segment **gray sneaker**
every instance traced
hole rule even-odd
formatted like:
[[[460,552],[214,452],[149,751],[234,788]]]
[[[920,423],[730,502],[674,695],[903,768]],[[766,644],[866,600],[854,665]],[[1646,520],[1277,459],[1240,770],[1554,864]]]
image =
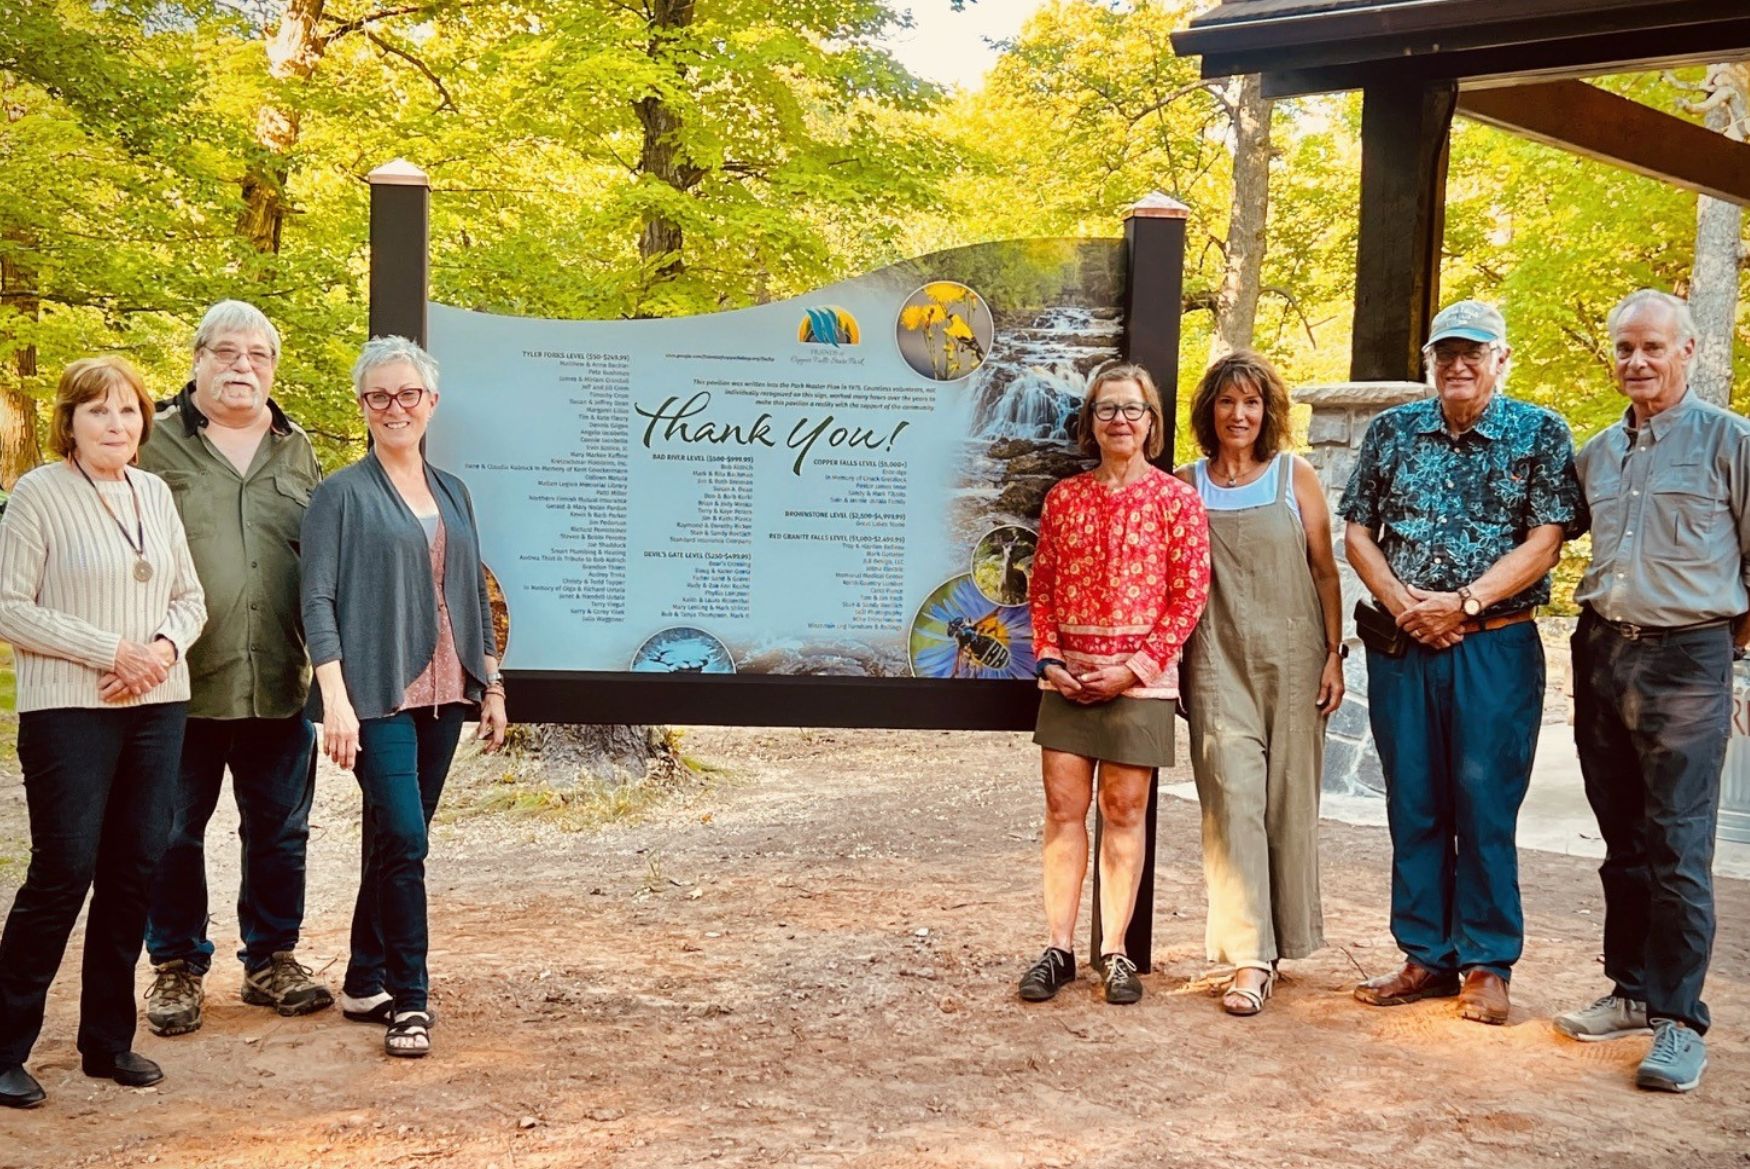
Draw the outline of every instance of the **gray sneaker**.
[[[1561,1033],[1580,1041],[1595,1042],[1651,1033],[1645,1003],[1613,995],[1605,995],[1587,1007],[1561,1014],[1554,1018],[1553,1025]]]
[[[175,960],[154,966],[155,978],[146,995],[148,1024],[152,1031],[161,1036],[173,1036],[197,1031],[202,1025],[202,1008],[204,1001],[203,976],[191,970],[185,960]]]
[[[241,993],[243,1001],[250,1004],[274,1007],[282,1017],[308,1014],[332,1005],[333,997],[328,989],[313,980],[311,970],[297,962],[292,951],[282,951],[273,953],[269,964],[258,971],[246,972]]]
[[[1639,1066],[1636,1079],[1637,1086],[1646,1089],[1688,1093],[1699,1085],[1707,1064],[1705,1043],[1701,1035],[1680,1023],[1669,1019],[1654,1020],[1654,1039],[1650,1052]]]

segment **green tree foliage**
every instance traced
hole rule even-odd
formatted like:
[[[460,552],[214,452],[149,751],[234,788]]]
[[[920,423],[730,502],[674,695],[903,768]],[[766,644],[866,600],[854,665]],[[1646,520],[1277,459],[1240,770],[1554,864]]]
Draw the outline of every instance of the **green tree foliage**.
[[[782,296],[935,248],[1013,236],[1117,235],[1125,207],[1158,188],[1191,208],[1181,389],[1189,389],[1210,346],[1210,303],[1221,281],[1232,191],[1230,92],[1171,54],[1168,38],[1202,0],[1049,0],[1004,53],[982,90],[947,94],[905,72],[881,46],[908,5],[890,0],[111,0],[5,0],[0,10],[0,447],[10,443],[6,421],[46,394],[66,360],[102,348],[133,354],[163,394],[187,377],[187,339],[203,306],[228,295],[261,303],[287,334],[279,393],[336,462],[356,454],[358,425],[345,374],[365,330],[369,170],[401,155],[433,177],[433,294],[443,302],[496,311],[577,318],[714,312]],[[1564,411],[1585,435],[1617,410],[1603,357],[1602,316],[1618,295],[1640,284],[1681,288],[1693,258],[1693,196],[1460,120],[1453,147],[1444,295],[1497,299],[1508,311],[1518,357],[1513,390]],[[1342,378],[1349,361],[1360,101],[1351,95],[1275,104],[1268,241],[1255,341],[1299,384]],[[1667,78],[1646,75],[1609,82],[1634,97],[1679,112],[1688,94]]]

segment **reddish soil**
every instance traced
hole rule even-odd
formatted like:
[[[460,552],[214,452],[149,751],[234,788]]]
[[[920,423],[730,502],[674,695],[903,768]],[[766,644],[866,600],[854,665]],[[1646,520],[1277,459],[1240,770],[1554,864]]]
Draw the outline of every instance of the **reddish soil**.
[[[1646,1039],[1585,1046],[1554,1035],[1548,1016],[1600,993],[1598,884],[1590,861],[1527,851],[1521,861],[1530,935],[1507,1027],[1460,1022],[1450,1000],[1381,1011],[1354,1003],[1348,987],[1396,960],[1386,927],[1388,845],[1383,830],[1326,823],[1323,838],[1328,950],[1299,963],[1260,1018],[1228,1019],[1207,992],[1196,806],[1163,800],[1155,968],[1140,1006],[1106,1007],[1087,976],[1048,1005],[1023,1006],[1012,983],[1040,946],[1036,756],[1022,735],[692,730],[686,748],[735,774],[675,799],[642,822],[571,834],[540,820],[470,815],[439,827],[430,866],[436,1053],[421,1062],[385,1058],[379,1029],[344,1022],[336,1011],[288,1021],[240,1003],[229,900],[237,863],[231,820],[212,831],[219,949],[203,1031],[171,1040],[142,1033],[138,1046],[168,1071],[159,1088],[134,1092],[79,1076],[73,1048],[78,936],[53,993],[47,1027],[30,1064],[52,1097],[36,1112],[0,1115],[0,1166],[470,1167],[885,1166],[1290,1166],[1398,1169],[1407,1164],[1750,1167],[1750,886],[1720,881],[1721,928],[1708,993],[1716,1018],[1706,1083],[1686,1098],[1638,1092],[1631,1082]],[[323,773],[304,956],[338,984],[356,875],[357,793],[347,776]],[[0,781],[0,853],[24,851],[23,795],[15,779]],[[17,861],[0,868],[0,904],[23,874]]]

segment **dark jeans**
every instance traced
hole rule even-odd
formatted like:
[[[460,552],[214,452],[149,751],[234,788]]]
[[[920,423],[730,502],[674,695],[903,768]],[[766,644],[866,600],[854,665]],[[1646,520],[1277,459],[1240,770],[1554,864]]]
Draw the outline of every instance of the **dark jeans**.
[[[273,953],[296,949],[304,912],[309,819],[315,788],[315,735],[313,725],[300,715],[284,719],[188,720],[170,842],[154,881],[146,936],[147,952],[155,964],[181,959],[202,975],[210,969],[215,948],[207,933],[209,903],[204,858],[204,833],[217,805],[227,767],[241,818],[242,874],[236,909],[243,948],[237,955],[251,972],[267,966]]]
[[[1573,638],[1577,745],[1585,787],[1607,849],[1600,871],[1606,907],[1604,934],[1605,971],[1620,996],[1646,1002],[1649,1017],[1679,1020],[1705,1034],[1711,1018],[1701,998],[1715,927],[1711,873],[1723,762],[1730,732],[1732,642],[1727,625],[1629,640],[1587,610]]]
[[[1516,822],[1528,788],[1541,717],[1545,680],[1544,650],[1534,621],[1469,635],[1453,648],[1436,651],[1413,644],[1399,660],[1368,652],[1370,718],[1387,785],[1387,810],[1393,849],[1391,921],[1394,938],[1408,959],[1435,972],[1482,968],[1507,978],[1523,949],[1523,915],[1517,878]]]
[[[43,1024],[47,994],[88,891],[94,890],[85,934],[77,1047],[82,1053],[99,1058],[130,1050],[136,1024],[134,973],[141,949],[150,883],[169,833],[187,703],[176,702],[107,709],[62,708],[23,713],[19,718],[18,752],[23,771],[31,835],[31,862],[0,937],[0,1068],[25,1062]]]
[[[423,1010],[427,1007],[427,970],[428,930],[424,864],[428,851],[428,831],[470,706],[458,703],[365,720],[360,725],[360,752],[353,768],[364,798],[361,881],[351,929],[351,956],[344,983],[345,993],[356,998],[389,991],[398,1011]]]

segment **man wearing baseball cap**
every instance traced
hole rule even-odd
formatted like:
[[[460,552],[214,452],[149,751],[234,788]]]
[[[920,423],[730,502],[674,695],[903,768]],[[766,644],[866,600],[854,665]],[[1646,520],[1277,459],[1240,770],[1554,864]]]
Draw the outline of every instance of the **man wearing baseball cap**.
[[[1580,501],[1571,436],[1564,420],[1550,411],[1506,396],[1500,388],[1510,355],[1503,316],[1491,305],[1463,300],[1438,313],[1423,353],[1435,395],[1382,412],[1368,428],[1342,502],[1348,559],[1383,611],[1372,622],[1358,605],[1358,631],[1367,646],[1369,717],[1384,771],[1393,854],[1391,916],[1393,936],[1405,958],[1401,968],[1359,984],[1354,996],[1372,1006],[1395,1006],[1426,998],[1459,996],[1462,1017],[1496,1025],[1508,1019],[1510,973],[1523,948],[1523,918],[1517,880],[1516,819],[1527,789],[1542,709],[1546,664],[1533,612],[1550,598],[1550,574]]]

